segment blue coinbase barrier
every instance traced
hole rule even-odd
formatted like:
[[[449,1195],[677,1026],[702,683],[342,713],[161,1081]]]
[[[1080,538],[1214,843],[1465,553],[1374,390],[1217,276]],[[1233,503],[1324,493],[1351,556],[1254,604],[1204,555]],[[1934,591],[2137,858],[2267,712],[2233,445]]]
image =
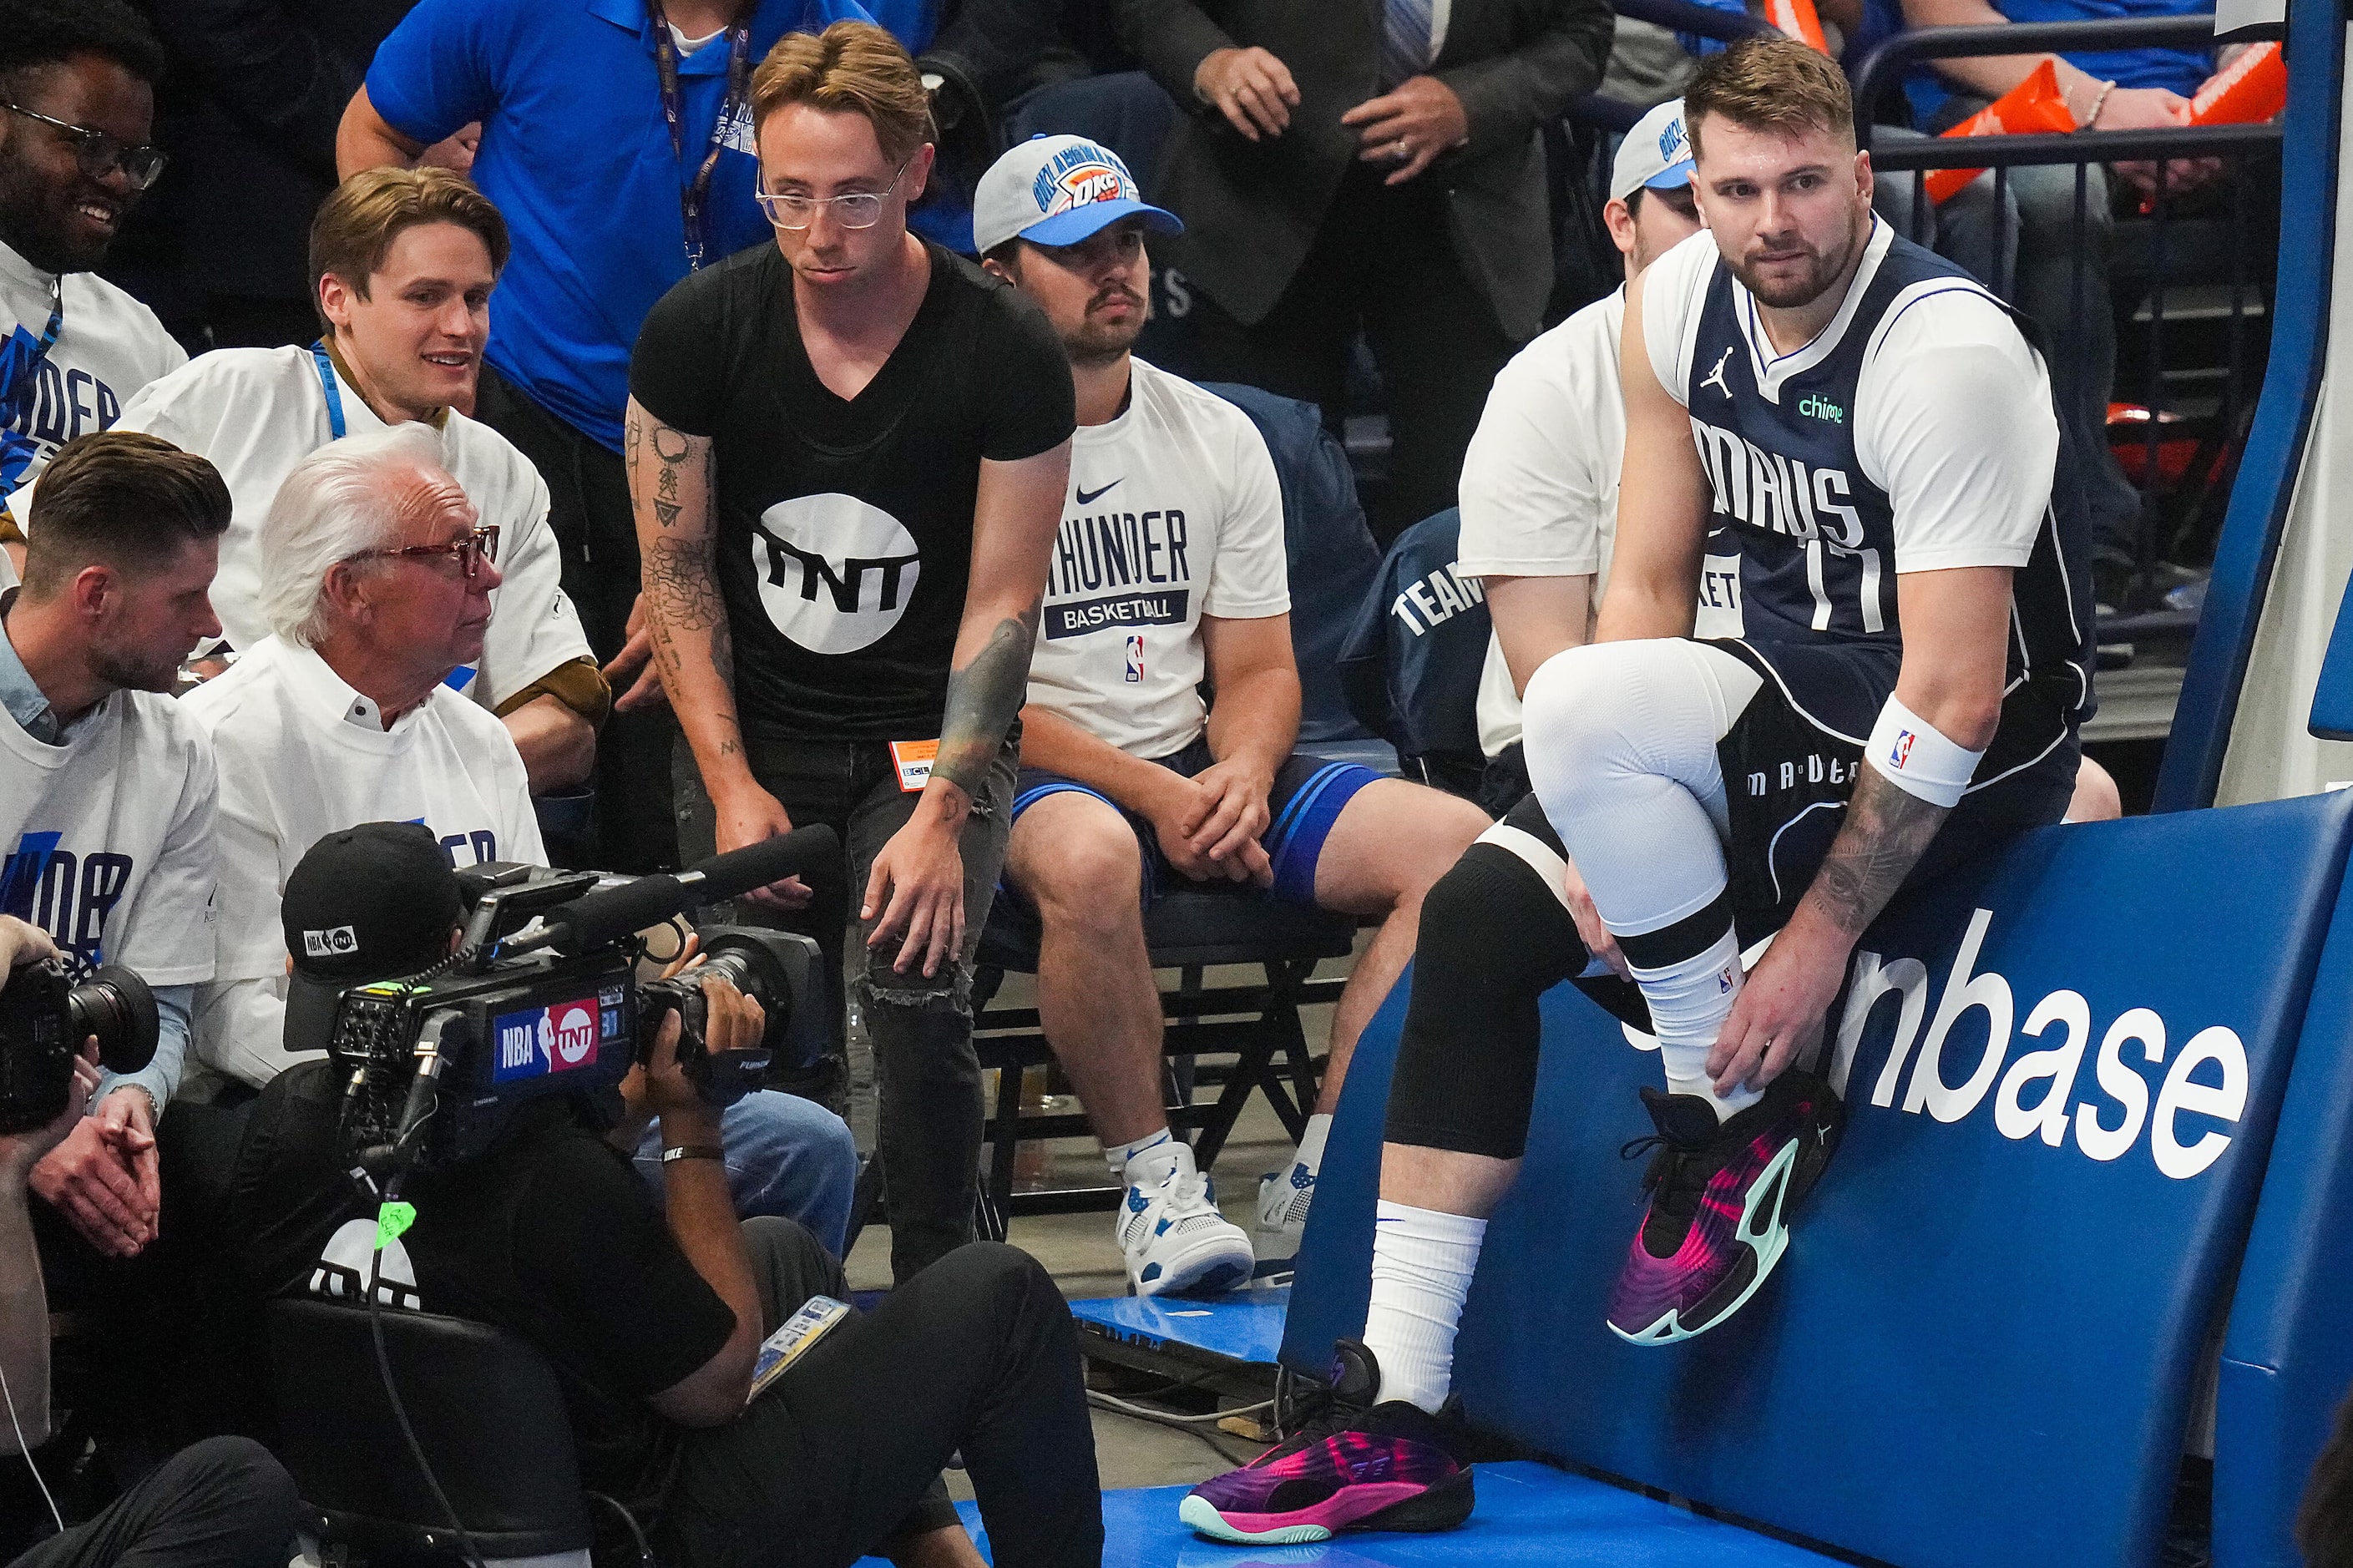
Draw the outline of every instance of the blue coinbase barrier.
[[[2291,1539],[2293,1521],[2309,1473],[2329,1434],[2335,1410],[2353,1380],[2353,884],[2348,882],[2322,957],[2231,1315],[2218,1387],[2213,1544],[2215,1568],[2295,1568],[2302,1561]]]
[[[1779,1274],[1739,1318],[1701,1339],[1663,1350],[1625,1346],[1602,1327],[1602,1304],[1640,1215],[1639,1166],[1618,1159],[1620,1143],[1649,1131],[1634,1092],[1659,1071],[1601,1013],[1566,987],[1546,998],[1546,1048],[1523,1182],[1493,1220],[1458,1344],[1457,1381],[1474,1420],[1537,1448],[1908,1568],[2150,1563],[2175,1477],[2195,1370],[2251,1223],[2293,1054],[2346,862],[2353,799],[2341,795],[2041,831],[1899,905],[1865,938],[1826,1064],[1852,1110],[1845,1146],[1804,1215]],[[1283,1359],[1312,1373],[1363,1322],[1379,1128],[1401,1006],[1396,997],[1358,1047],[1299,1264]]]

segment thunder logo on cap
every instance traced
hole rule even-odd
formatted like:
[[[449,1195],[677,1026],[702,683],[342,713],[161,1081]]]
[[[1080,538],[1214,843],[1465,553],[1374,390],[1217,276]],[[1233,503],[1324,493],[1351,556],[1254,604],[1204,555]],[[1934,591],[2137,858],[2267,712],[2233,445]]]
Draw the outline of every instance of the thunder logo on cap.
[[[1140,198],[1126,171],[1103,149],[1087,143],[1065,148],[1037,173],[1031,193],[1042,216],[1050,216],[1093,202]]]

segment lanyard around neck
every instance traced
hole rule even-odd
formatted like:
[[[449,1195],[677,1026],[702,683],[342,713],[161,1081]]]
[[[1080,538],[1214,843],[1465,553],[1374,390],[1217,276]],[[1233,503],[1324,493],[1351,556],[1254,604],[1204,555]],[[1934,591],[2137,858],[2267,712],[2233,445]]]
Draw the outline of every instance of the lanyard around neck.
[[[347,428],[338,381],[322,339],[313,342],[311,350],[316,372],[323,391],[330,422],[331,439],[339,440],[346,436]]]
[[[703,160],[691,179],[681,185],[681,201],[687,264],[691,273],[703,264],[706,250],[705,209],[713,174],[730,128],[744,104],[750,72],[750,14],[757,1],[753,0],[726,30],[728,55],[727,87]],[[661,0],[646,0],[654,33],[662,108],[674,156],[683,174],[686,159],[683,132],[683,100],[680,77],[680,52]]]

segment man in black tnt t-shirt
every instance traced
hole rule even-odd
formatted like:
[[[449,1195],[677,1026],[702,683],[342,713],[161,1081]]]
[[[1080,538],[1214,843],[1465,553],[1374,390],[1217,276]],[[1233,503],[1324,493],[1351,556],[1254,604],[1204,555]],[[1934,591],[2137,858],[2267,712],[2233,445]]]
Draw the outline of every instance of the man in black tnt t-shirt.
[[[882,1082],[880,1137],[899,1282],[970,1237],[982,1115],[970,1031],[967,968],[1003,859],[1020,707],[1049,554],[1066,484],[1074,395],[1059,342],[1038,311],[1010,288],[905,233],[906,204],[922,192],[934,158],[925,94],[911,60],[879,27],[839,22],[820,36],[787,35],[754,75],[752,100],[765,205],[779,240],[688,279],[655,306],[636,345],[625,438],[657,658],[691,757],[681,759],[683,858],[753,844],[800,823],[828,822],[842,831],[869,958],[858,988]],[[753,895],[834,949],[846,921],[796,878]]]

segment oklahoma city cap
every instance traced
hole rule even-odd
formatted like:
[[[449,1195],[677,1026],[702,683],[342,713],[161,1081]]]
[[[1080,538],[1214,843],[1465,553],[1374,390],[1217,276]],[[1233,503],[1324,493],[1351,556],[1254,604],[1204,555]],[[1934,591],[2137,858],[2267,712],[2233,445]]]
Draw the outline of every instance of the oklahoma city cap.
[[[448,955],[451,931],[461,921],[462,904],[454,873],[437,838],[422,824],[375,822],[327,835],[311,847],[290,874],[280,906],[284,935],[291,963],[282,1041],[289,1050],[313,1050],[326,1046],[338,994],[349,985],[418,973]]]
[[[1068,134],[1035,137],[1008,150],[980,177],[974,198],[975,247],[983,254],[1016,237],[1051,247],[1078,244],[1121,217],[1142,214],[1149,231],[1168,235],[1182,234],[1185,226],[1172,213],[1145,204],[1125,163],[1115,154],[1093,141]]]
[[[1613,163],[1610,184],[1610,199],[1622,200],[1638,188],[1671,188],[1686,184],[1694,163],[1684,123],[1682,100],[1677,98],[1651,108],[1625,136]]]

